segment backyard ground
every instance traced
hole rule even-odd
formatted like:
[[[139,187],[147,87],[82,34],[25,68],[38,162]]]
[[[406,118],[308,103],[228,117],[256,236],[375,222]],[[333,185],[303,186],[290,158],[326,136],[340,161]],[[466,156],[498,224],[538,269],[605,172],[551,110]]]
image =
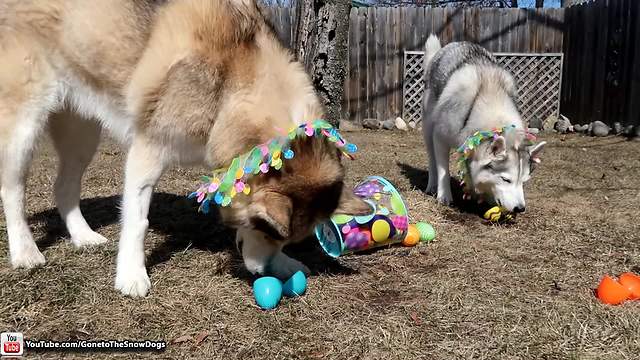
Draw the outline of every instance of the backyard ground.
[[[75,339],[151,339],[168,341],[166,352],[139,354],[165,358],[340,359],[637,359],[640,353],[640,302],[628,302],[621,306],[603,306],[592,295],[602,275],[640,270],[640,142],[629,142],[617,137],[601,138],[546,136],[549,143],[541,166],[527,186],[527,212],[511,226],[489,226],[478,215],[439,205],[422,191],[426,186],[426,159],[420,135],[395,132],[361,132],[343,134],[361,148],[357,160],[347,163],[349,185],[371,174],[381,175],[392,181],[404,195],[412,220],[432,223],[438,233],[436,242],[411,248],[395,247],[333,260],[323,257],[313,242],[292,252],[312,267],[307,295],[295,300],[285,299],[275,311],[261,311],[253,302],[250,276],[243,270],[232,240],[232,233],[216,223],[215,217],[198,214],[185,195],[193,188],[204,169],[168,171],[157,188],[149,219],[151,224],[146,244],[148,267],[153,287],[146,299],[128,299],[113,289],[118,231],[118,200],[122,185],[123,152],[107,141],[100,149],[84,180],[82,208],[90,224],[112,241],[106,246],[80,251],[73,249],[52,201],[51,186],[55,179],[56,160],[49,145],[43,145],[32,170],[28,198],[30,224],[48,263],[32,271],[13,271],[8,264],[5,222],[0,219],[0,330],[22,331],[30,339],[62,340]],[[29,357],[81,357],[83,353],[30,353]],[[100,357],[129,358],[132,354],[102,353]]]

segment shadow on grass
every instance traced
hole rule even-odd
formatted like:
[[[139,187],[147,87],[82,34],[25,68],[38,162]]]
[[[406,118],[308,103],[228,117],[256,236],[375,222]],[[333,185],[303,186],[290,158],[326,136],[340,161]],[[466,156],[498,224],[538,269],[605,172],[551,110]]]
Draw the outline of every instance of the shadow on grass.
[[[482,217],[484,213],[489,207],[485,204],[481,205],[474,201],[467,200],[463,200],[463,189],[458,180],[452,177],[450,181],[453,199],[453,203],[452,206],[460,212],[463,213],[475,215]],[[411,166],[407,164],[398,162],[397,165],[400,169],[401,174],[409,180],[412,186],[426,193],[428,182],[428,171]]]
[[[150,231],[164,235],[165,240],[153,248],[146,261],[148,270],[153,273],[153,266],[166,262],[175,254],[191,248],[217,253],[224,252],[232,254],[233,258],[229,270],[231,274],[239,278],[250,280],[254,277],[245,269],[240,255],[236,249],[235,240],[235,231],[222,224],[220,215],[216,208],[212,208],[209,214],[198,213],[197,203],[182,196],[165,193],[154,193],[148,216]],[[309,238],[306,242],[285,248],[285,252],[300,260],[311,269],[312,274],[327,273],[350,275],[356,271],[341,264],[336,260],[326,255],[319,246],[315,238]],[[99,232],[100,228],[119,222],[119,211],[120,196],[109,196],[81,200],[80,207],[91,228]],[[45,235],[36,241],[41,250],[51,246],[61,237],[69,237],[64,224],[59,215],[57,209],[53,208],[33,215],[28,221],[43,223],[45,227]]]

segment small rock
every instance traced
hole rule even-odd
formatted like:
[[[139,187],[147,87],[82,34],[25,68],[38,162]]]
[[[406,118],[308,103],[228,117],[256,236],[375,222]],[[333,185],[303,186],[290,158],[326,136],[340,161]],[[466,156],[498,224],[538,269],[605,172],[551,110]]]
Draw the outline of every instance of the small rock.
[[[387,120],[382,123],[382,128],[386,130],[393,130],[395,127],[395,121],[391,119]]]
[[[570,131],[571,125],[570,121],[565,117],[561,115],[561,118],[557,120],[555,124],[554,125],[554,129],[560,133],[564,134]]]
[[[529,128],[531,128],[542,129],[543,125],[543,122],[538,118],[533,118],[529,123]]]
[[[381,125],[382,126],[381,122],[377,119],[371,118],[367,118],[362,121],[362,125],[364,128],[371,129],[380,129]]]
[[[395,127],[400,130],[406,131],[410,129],[408,127],[404,120],[400,117],[397,117],[395,120]]]
[[[539,133],[539,129],[537,128],[530,128],[529,127],[528,132],[534,135],[537,135]]]
[[[610,129],[607,125],[600,121],[596,121],[591,124],[591,133],[593,136],[602,137],[608,136]]]
[[[414,129],[416,128],[416,122],[412,121],[411,120],[408,124],[409,128]]]
[[[542,130],[545,131],[549,131],[554,130],[555,126],[555,125],[558,121],[558,118],[554,115],[549,115],[544,121],[542,126]]]
[[[614,122],[613,127],[613,128],[615,135],[620,135],[624,132],[625,128],[623,126],[620,122]]]
[[[586,125],[575,125],[573,126],[575,131],[581,133],[586,133],[588,131],[589,127],[589,125],[588,125],[584,124]]]
[[[354,121],[350,121],[342,119],[339,122],[339,130],[345,132],[352,132],[362,130],[363,126]]]
[[[634,132],[634,126],[632,125],[626,125],[628,126],[624,127],[623,134],[626,136],[633,136]]]

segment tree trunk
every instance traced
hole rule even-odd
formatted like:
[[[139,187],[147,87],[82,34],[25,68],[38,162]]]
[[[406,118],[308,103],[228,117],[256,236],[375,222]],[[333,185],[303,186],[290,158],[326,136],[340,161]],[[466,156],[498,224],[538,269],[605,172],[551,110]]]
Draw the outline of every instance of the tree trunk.
[[[544,0],[536,0],[535,5],[536,8],[543,8],[544,6]]]
[[[336,124],[342,115],[344,81],[346,76],[347,48],[350,2],[345,0],[299,0],[296,4],[296,28],[293,37],[294,51],[298,61],[304,64],[306,70],[311,77],[314,86],[326,110],[326,120]]]
[[[511,0],[511,7],[514,8],[518,8],[518,0]]]

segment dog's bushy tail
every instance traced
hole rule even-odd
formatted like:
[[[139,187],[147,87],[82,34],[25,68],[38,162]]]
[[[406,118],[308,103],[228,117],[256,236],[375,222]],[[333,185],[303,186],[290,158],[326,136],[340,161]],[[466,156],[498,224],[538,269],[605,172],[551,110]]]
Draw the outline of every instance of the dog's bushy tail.
[[[441,44],[439,38],[435,34],[431,34],[427,40],[425,44],[425,56],[424,58],[425,60],[424,66],[425,72],[428,67],[436,53],[441,49]]]

